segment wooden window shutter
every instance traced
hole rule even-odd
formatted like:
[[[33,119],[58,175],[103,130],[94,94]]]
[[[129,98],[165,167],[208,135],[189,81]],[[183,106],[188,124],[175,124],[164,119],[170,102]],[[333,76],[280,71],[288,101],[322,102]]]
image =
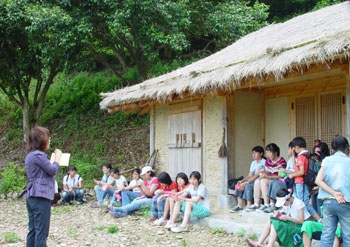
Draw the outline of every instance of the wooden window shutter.
[[[341,92],[336,92],[334,93],[320,94],[319,100],[320,108],[319,106],[320,126],[319,125],[320,132],[320,139],[328,144],[330,144],[333,138],[337,134],[342,134],[342,96]]]
[[[300,136],[304,138],[305,138],[307,145],[307,149],[312,151],[314,141],[316,133],[317,133],[316,129],[315,108],[315,97],[313,96],[307,96],[303,97],[298,97],[295,99],[296,121],[296,136]]]

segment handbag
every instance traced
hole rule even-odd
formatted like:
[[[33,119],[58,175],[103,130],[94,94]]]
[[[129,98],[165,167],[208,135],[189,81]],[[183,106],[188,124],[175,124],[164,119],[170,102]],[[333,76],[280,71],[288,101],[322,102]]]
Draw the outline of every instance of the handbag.
[[[238,191],[242,191],[245,189],[241,187],[240,184],[237,183],[235,186],[235,190]]]

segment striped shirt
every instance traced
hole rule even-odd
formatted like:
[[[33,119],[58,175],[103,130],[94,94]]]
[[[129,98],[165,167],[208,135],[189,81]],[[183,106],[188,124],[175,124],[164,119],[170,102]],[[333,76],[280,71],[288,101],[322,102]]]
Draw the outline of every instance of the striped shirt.
[[[280,157],[277,162],[273,163],[270,159],[267,159],[265,165],[265,169],[268,173],[269,176],[278,176],[278,167],[281,166],[285,169],[286,167],[286,162],[284,158],[282,157]]]
[[[38,197],[45,198],[49,200],[53,200],[55,191],[55,180],[54,176],[57,172],[59,168],[59,164],[56,162],[51,163],[46,153],[39,150],[34,150],[27,154],[25,159],[25,163],[27,178],[28,180],[26,197]]]

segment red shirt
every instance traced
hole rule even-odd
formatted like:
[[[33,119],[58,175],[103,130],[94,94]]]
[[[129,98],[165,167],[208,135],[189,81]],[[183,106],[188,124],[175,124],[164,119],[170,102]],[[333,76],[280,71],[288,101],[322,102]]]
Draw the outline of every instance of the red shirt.
[[[160,185],[159,188],[160,189],[164,190],[165,191],[171,191],[175,190],[178,191],[178,187],[176,183],[174,182],[173,182],[169,185],[171,186],[164,187]]]
[[[309,151],[304,151],[300,152],[297,157],[297,161],[296,161],[294,169],[296,173],[300,171],[300,167],[303,166],[304,168],[304,175],[298,177],[294,177],[294,182],[296,183],[303,184],[304,182],[304,176],[307,171],[308,167],[308,158],[303,155],[302,154]]]

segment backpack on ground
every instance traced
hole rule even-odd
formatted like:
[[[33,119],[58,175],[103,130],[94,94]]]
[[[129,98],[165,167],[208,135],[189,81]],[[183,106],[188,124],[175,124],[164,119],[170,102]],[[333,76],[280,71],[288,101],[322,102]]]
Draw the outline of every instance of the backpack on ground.
[[[316,186],[315,181],[318,173],[320,169],[318,162],[315,159],[311,158],[310,154],[308,153],[302,154],[304,156],[307,158],[308,158],[308,168],[304,176],[304,183],[310,187],[312,187]]]

